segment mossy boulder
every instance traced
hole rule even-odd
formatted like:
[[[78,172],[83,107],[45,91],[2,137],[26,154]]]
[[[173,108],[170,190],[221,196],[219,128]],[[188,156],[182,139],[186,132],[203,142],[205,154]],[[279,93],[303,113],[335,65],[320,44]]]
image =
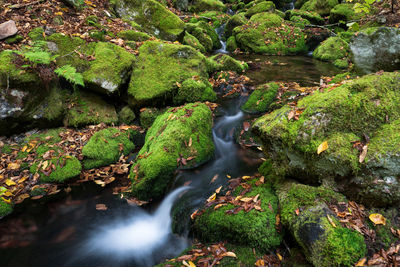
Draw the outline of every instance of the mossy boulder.
[[[146,41],[152,37],[148,34],[144,32],[133,30],[125,30],[118,33],[117,36],[125,40],[131,41],[140,42]]]
[[[145,128],[150,128],[153,123],[157,117],[158,116],[164,112],[165,111],[155,108],[144,108],[141,110],[140,117],[140,125]]]
[[[243,62],[244,61],[241,62],[225,54],[218,54],[209,58],[209,68],[212,72],[225,71],[234,71],[238,73],[238,74],[242,73],[248,69],[248,67],[247,63]]]
[[[55,170],[54,168],[49,175],[48,170],[42,168],[45,165],[38,165],[41,163],[34,163],[30,168],[30,173],[38,173],[40,176],[40,181],[45,182],[56,183],[60,183],[64,182],[69,179],[76,177],[81,173],[82,166],[80,162],[77,158],[73,156],[64,155],[60,155],[55,157],[48,161],[43,161],[48,162],[48,166],[54,166]]]
[[[233,52],[238,48],[235,37],[234,36],[230,36],[232,37],[229,37],[227,41],[226,46],[227,51],[232,52]]]
[[[238,26],[241,26],[247,23],[248,20],[246,18],[243,12],[239,14],[236,14],[231,17],[227,22],[225,27],[225,31],[224,34],[226,38],[230,37],[233,33],[233,29]]]
[[[179,86],[186,80],[196,76],[200,80],[208,80],[207,65],[206,58],[200,52],[189,46],[149,41],[140,47],[139,51],[140,53],[135,67],[132,74],[128,90],[129,102],[132,106],[154,106],[158,104],[164,105],[165,101],[170,101],[177,94]]]
[[[216,101],[217,99],[216,94],[213,90],[212,85],[206,80],[200,80],[191,78],[186,80],[179,86],[177,94],[174,98],[174,102],[177,104],[183,103],[187,103],[199,101]]]
[[[252,247],[256,248],[262,251],[266,251],[279,245],[282,240],[281,234],[275,229],[276,217],[278,209],[278,200],[274,193],[268,186],[261,185],[259,186],[253,186],[250,191],[242,197],[252,198],[258,195],[261,202],[262,211],[254,209],[248,212],[241,210],[235,214],[227,214],[228,210],[232,210],[236,207],[230,203],[214,210],[215,205],[206,208],[204,212],[195,219],[193,226],[194,235],[203,242],[216,242],[226,240],[234,244]],[[239,195],[241,189],[237,189],[233,192],[234,196]],[[243,190],[245,189],[238,186]]]
[[[204,53],[206,52],[206,49],[204,47],[196,37],[187,32],[185,32],[185,37],[184,35],[183,43],[184,45],[188,45],[198,50],[199,52]]]
[[[177,16],[160,3],[154,0],[112,0],[111,2],[117,15],[124,19],[133,21],[140,25],[144,31],[159,38],[171,41],[177,40],[184,30],[184,22]]]
[[[222,11],[226,10],[224,3],[218,0],[194,0],[188,9],[192,12],[211,11]]]
[[[292,17],[298,16],[304,19],[305,19],[311,23],[319,25],[321,25],[324,23],[324,19],[317,13],[312,11],[307,11],[303,10],[293,9],[294,10],[289,10],[285,12],[285,19],[288,20],[292,20]]]
[[[303,18],[299,16],[292,16],[290,19],[291,23],[292,21],[294,25],[302,29],[304,29],[306,25],[308,25],[311,23],[308,20]]]
[[[69,97],[68,103],[69,102],[65,117],[64,118],[64,125],[67,126],[78,127],[82,127],[87,125],[103,123],[107,124],[118,123],[118,117],[114,107],[103,100],[100,96],[93,94],[85,92],[78,92]]]
[[[211,24],[214,29],[216,29],[222,26],[230,17],[227,13],[219,11],[207,11],[196,14],[199,16],[195,17],[193,17],[188,21],[191,23],[195,23],[199,21],[203,21]]]
[[[0,199],[0,218],[2,218],[6,216],[11,213],[12,213],[13,209],[13,205],[10,203],[8,203],[2,199]]]
[[[340,3],[337,1],[339,0],[310,0],[306,2],[303,5],[300,9],[306,11],[313,11],[317,13],[322,16],[326,16],[330,14],[330,10]]]
[[[189,168],[197,166],[210,159],[214,153],[214,147],[211,130],[212,126],[212,114],[209,108],[205,104],[199,103],[194,103],[179,107],[171,108],[161,115],[157,117],[153,124],[147,133],[144,145],[140,151],[135,162],[130,171],[130,177],[132,181],[132,194],[142,200],[157,199],[162,198],[168,187],[174,181],[174,171],[180,168]]]
[[[281,220],[284,226],[288,228],[296,240],[303,249],[308,260],[315,266],[353,266],[360,258],[364,257],[367,251],[363,236],[358,232],[342,227],[335,215],[327,206],[325,202],[330,202],[345,201],[344,197],[328,188],[320,187],[314,187],[287,181],[279,186],[277,191],[280,203],[281,211]]]
[[[348,3],[341,3],[332,8],[330,12],[329,21],[331,23],[337,23],[341,21],[347,22],[348,21],[359,19],[362,15],[355,13],[355,12],[353,8],[354,4]]]
[[[264,12],[274,12],[275,10],[275,6],[273,2],[271,1],[265,1],[258,3],[251,7],[245,12],[245,16],[248,18],[249,18],[256,14]]]
[[[32,41],[40,41],[45,39],[44,35],[44,31],[43,27],[37,27],[33,29],[28,33],[28,37],[31,38]]]
[[[236,42],[239,48],[245,51],[273,55],[284,55],[305,52],[307,49],[305,41],[305,36],[300,28],[294,26],[286,22],[277,14],[265,12],[253,15],[247,24],[234,28],[233,32],[235,36]]]
[[[135,120],[136,116],[133,110],[128,106],[124,106],[118,113],[118,117],[120,125],[121,124],[131,124]]]
[[[10,44],[15,44],[20,42],[24,39],[23,36],[22,36],[18,34],[19,35],[17,35],[10,37],[9,37],[4,40],[5,43]]]
[[[332,62],[336,67],[343,68],[347,68],[349,64],[348,63],[349,59],[348,59],[350,51],[348,43],[344,40],[339,37],[330,37],[319,45],[313,52],[313,57],[320,60]]]
[[[278,166],[282,166],[287,176],[291,176],[308,183],[314,183],[326,179],[335,179],[341,191],[350,198],[373,206],[386,205],[392,205],[400,201],[399,166],[400,139],[396,133],[400,126],[400,73],[384,73],[367,75],[351,81],[339,87],[321,92],[316,92],[311,96],[306,97],[299,101],[297,108],[302,110],[298,120],[289,120],[288,115],[292,110],[288,105],[260,118],[254,123],[253,128],[264,144],[263,149],[274,161]],[[368,151],[364,160],[360,160],[360,152],[352,146],[354,141],[365,142],[365,136],[369,136]],[[325,140],[330,148],[318,155],[316,150]]]
[[[214,29],[208,23],[203,21],[200,21],[196,23],[187,23],[185,26],[186,31],[193,35],[195,37],[196,37],[203,46],[207,52],[210,52],[221,47],[220,41],[218,35]]]
[[[278,92],[279,86],[275,83],[269,83],[260,86],[255,89],[251,94],[246,102],[241,108],[244,111],[250,113],[259,113],[268,111],[269,107],[273,102],[276,98]]]
[[[135,146],[133,142],[133,138],[135,134],[133,130],[122,130],[115,128],[108,128],[99,131],[94,134],[89,140],[87,144],[82,148],[82,154],[84,157],[83,163],[85,169],[90,169],[108,165],[117,162],[121,155],[126,155],[131,152],[132,152]]]

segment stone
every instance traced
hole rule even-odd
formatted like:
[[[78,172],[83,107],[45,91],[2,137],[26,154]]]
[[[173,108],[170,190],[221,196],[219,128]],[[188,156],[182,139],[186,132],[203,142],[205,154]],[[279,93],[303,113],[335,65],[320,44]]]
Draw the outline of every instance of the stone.
[[[18,32],[18,30],[14,21],[12,20],[10,20],[1,24],[0,25],[0,40],[2,40],[14,35]]]

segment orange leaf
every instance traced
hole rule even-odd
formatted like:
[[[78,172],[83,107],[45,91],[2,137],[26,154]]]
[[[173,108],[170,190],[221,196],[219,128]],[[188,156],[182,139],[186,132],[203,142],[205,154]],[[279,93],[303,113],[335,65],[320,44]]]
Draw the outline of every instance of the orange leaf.
[[[386,219],[383,215],[376,213],[369,215],[369,219],[376,225],[386,225]]]

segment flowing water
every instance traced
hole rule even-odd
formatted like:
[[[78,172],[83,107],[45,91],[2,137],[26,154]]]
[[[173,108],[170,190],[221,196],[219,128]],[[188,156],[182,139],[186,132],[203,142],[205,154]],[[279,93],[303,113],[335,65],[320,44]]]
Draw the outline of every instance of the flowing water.
[[[241,111],[240,107],[246,100],[247,96],[241,96],[234,99],[219,99],[220,106],[215,113],[213,136],[215,147],[215,155],[211,161],[193,170],[178,171],[171,193],[160,203],[143,208],[128,205],[127,202],[112,195],[111,189],[100,190],[94,184],[81,184],[70,193],[45,204],[37,201],[28,201],[10,217],[0,221],[0,260],[8,266],[128,266],[151,266],[167,258],[175,257],[184,249],[190,245],[190,214],[196,209],[200,207],[216,188],[227,184],[228,176],[235,177],[254,174],[261,163],[262,153],[255,149],[244,149],[235,142],[235,133],[245,121],[254,117]],[[306,57],[272,57],[247,55],[236,58],[249,62],[253,69],[246,74],[252,79],[252,84],[256,85],[271,81],[295,81],[305,86],[311,86],[318,83],[321,75],[332,75],[338,72],[328,64],[318,62]],[[96,205],[102,203],[109,208],[104,211],[96,210]],[[225,45],[222,41],[222,49],[216,52],[226,53]],[[223,28],[216,31],[221,35]]]

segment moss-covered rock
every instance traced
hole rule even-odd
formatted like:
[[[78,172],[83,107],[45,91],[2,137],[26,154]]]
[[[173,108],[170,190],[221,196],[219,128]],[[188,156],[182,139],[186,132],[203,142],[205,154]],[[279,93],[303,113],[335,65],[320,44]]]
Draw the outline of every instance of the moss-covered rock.
[[[236,14],[231,17],[227,22],[225,27],[225,31],[224,34],[226,38],[230,37],[233,33],[233,29],[238,26],[241,26],[247,23],[248,20],[246,18],[243,12],[239,14]]]
[[[206,49],[204,47],[196,37],[187,32],[185,32],[185,37],[184,35],[183,43],[184,45],[188,45],[196,49],[202,53],[205,53],[206,51]]]
[[[205,104],[195,103],[175,108],[171,108],[156,119],[147,133],[145,143],[143,147],[140,151],[135,163],[132,167],[130,173],[130,177],[132,181],[132,193],[141,200],[159,199],[163,196],[167,188],[174,179],[174,171],[180,167],[187,168],[193,167],[203,163],[212,157],[214,151],[214,147],[211,130],[212,126],[212,113]]]
[[[277,95],[279,87],[276,83],[269,83],[260,86],[254,91],[251,94],[246,102],[241,108],[244,111],[250,113],[257,113],[266,112],[269,108],[270,104],[274,101]]]
[[[124,124],[130,124],[135,120],[136,116],[135,114],[129,106],[124,106],[118,113],[119,123]]]
[[[158,116],[164,112],[165,111],[155,108],[144,108],[141,110],[140,117],[140,125],[145,128],[150,128],[153,123],[157,117]]]
[[[256,14],[264,12],[274,12],[275,10],[275,6],[273,2],[271,1],[264,1],[259,3],[258,3],[251,7],[245,12],[245,16],[249,18]]]
[[[243,62],[244,61],[241,62],[225,54],[218,54],[209,58],[209,68],[211,72],[226,71],[234,71],[238,73],[242,73],[248,69],[248,67],[247,63]]]
[[[83,164],[85,169],[90,169],[108,165],[117,162],[121,155],[126,155],[132,151],[135,146],[132,139],[134,135],[133,130],[126,131],[113,128],[107,128],[95,133],[89,140],[87,144],[83,147],[82,151],[82,155],[84,156]]]
[[[221,1],[217,0],[195,0],[189,8],[190,11],[192,12],[211,11],[224,11],[226,8],[224,4]]]
[[[56,156],[48,161],[40,162],[43,164],[38,163],[34,163],[30,168],[30,173],[38,173],[40,176],[40,181],[45,182],[57,183],[61,183],[67,180],[78,176],[81,172],[82,166],[80,162],[76,157],[63,155],[59,154],[61,155]],[[43,169],[44,165],[44,162],[48,162],[46,167],[52,166],[56,169],[51,170],[49,175],[47,168]]]
[[[347,68],[349,64],[348,63],[348,57],[350,52],[348,43],[339,37],[330,37],[318,46],[313,53],[313,57],[325,61],[329,61],[333,63],[336,67],[343,68]]]
[[[139,50],[140,54],[133,72],[131,78],[128,90],[129,100],[130,104],[134,106],[153,106],[164,102],[172,98],[177,92],[179,87],[185,80],[190,79],[195,76],[202,80],[207,80],[208,78],[206,58],[200,52],[189,46],[174,44],[169,44],[158,42],[149,41],[142,45]]]
[[[280,55],[293,54],[306,51],[307,49],[305,41],[305,37],[300,28],[294,26],[286,22],[277,14],[264,12],[252,16],[248,23],[248,24],[234,28],[234,33],[238,47],[239,47],[245,51],[275,55]]]
[[[195,23],[199,21],[203,21],[211,24],[214,29],[216,29],[223,25],[230,17],[227,13],[219,11],[207,11],[199,13],[197,17],[192,17],[188,22]]]
[[[304,29],[306,25],[308,25],[311,23],[306,19],[305,19],[299,16],[292,16],[290,19],[290,21],[294,23],[294,25],[302,29]]]
[[[4,41],[5,43],[10,44],[15,44],[20,42],[24,39],[23,36],[22,36],[18,34],[19,35],[15,35],[11,37],[6,38]]]
[[[238,48],[237,45],[236,40],[234,36],[230,36],[232,37],[229,37],[227,41],[226,46],[227,51],[232,52],[233,52]]]
[[[292,20],[292,17],[297,16],[301,17],[301,18],[305,19],[311,23],[319,25],[321,25],[324,23],[324,19],[317,13],[315,12],[295,9],[293,10],[289,10],[285,12],[285,19],[288,20]]]
[[[203,46],[207,52],[210,52],[221,47],[220,41],[218,35],[212,27],[207,23],[203,21],[200,21],[196,23],[187,23],[185,27],[186,31],[188,32],[198,39],[199,41]]]
[[[151,36],[146,33],[140,31],[132,30],[125,30],[118,33],[117,36],[125,40],[138,42],[142,42],[147,40],[151,38]]]
[[[69,102],[69,107],[67,110],[66,115],[64,119],[64,126],[81,127],[87,125],[103,123],[107,124],[118,123],[118,117],[116,112],[114,106],[108,104],[100,97],[96,95],[85,92],[78,92],[70,97]]]
[[[174,102],[177,104],[183,103],[187,103],[199,101],[210,101],[212,102],[217,100],[216,94],[213,90],[212,85],[206,80],[187,79],[179,86],[177,94],[174,98]]]
[[[196,219],[193,226],[194,235],[204,242],[217,242],[222,240],[226,240],[232,243],[257,248],[262,251],[266,251],[279,245],[282,241],[282,237],[275,228],[276,217],[278,209],[278,200],[271,189],[266,186],[263,185],[259,186],[253,186],[251,191],[245,194],[243,197],[254,197],[258,194],[261,201],[261,207],[263,211],[259,211],[254,209],[248,212],[242,210],[235,214],[228,214],[226,212],[235,208],[234,204],[227,204],[215,210],[213,205],[209,207],[200,215]],[[234,196],[240,193],[239,190],[235,190]]]
[[[330,14],[330,10],[340,3],[337,1],[339,0],[310,0],[306,2],[305,2],[301,8],[301,10],[308,11],[314,11],[320,15],[322,16],[326,16]]]
[[[11,213],[12,213],[13,209],[13,205],[10,203],[5,202],[3,199],[0,199],[0,218],[2,218],[6,216]]]
[[[313,183],[330,178],[335,178],[340,185],[340,189],[348,196],[366,204],[381,205],[390,205],[400,201],[400,187],[398,182],[400,171],[398,167],[400,140],[395,133],[400,128],[400,93],[397,89],[400,84],[400,75],[396,73],[385,73],[381,74],[369,75],[354,80],[332,90],[326,90],[304,98],[298,102],[298,108],[302,110],[298,120],[288,120],[288,114],[292,111],[290,107],[286,106],[260,118],[254,123],[253,128],[260,137],[263,143],[265,152],[280,166],[284,166],[287,175],[298,178],[303,181]],[[368,152],[364,161],[360,163],[360,152],[353,148],[353,141],[363,141],[364,135],[369,136]],[[318,155],[317,149],[325,140],[330,148]]]
[[[348,3],[341,3],[332,8],[330,12],[329,21],[331,23],[336,23],[340,21],[344,21],[345,22],[358,19],[361,17],[361,14],[356,14],[353,8],[354,4]]]
[[[112,0],[111,2],[115,11],[121,18],[134,21],[141,26],[144,31],[150,34],[166,40],[174,41],[178,39],[179,35],[183,33],[184,28],[184,24],[182,20],[160,3],[154,0]]]
[[[44,31],[43,27],[38,27],[33,29],[28,33],[28,37],[31,38],[32,41],[40,41],[45,39],[44,35]]]

